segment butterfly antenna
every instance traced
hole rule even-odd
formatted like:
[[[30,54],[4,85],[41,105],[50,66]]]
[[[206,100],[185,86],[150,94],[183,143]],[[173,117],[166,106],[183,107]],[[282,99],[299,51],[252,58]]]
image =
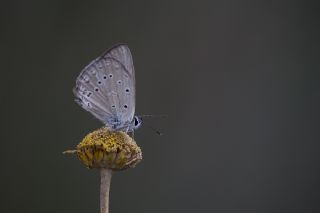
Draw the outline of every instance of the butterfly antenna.
[[[145,125],[155,132],[160,136],[161,136],[163,135],[164,134],[152,126],[145,122],[144,118],[154,118],[152,117],[165,118],[169,116],[165,115],[155,115],[149,114],[147,115],[140,115],[138,116],[140,119],[144,121]]]
[[[164,135],[163,134],[163,133],[153,127],[149,125],[147,125],[149,128],[155,132],[160,136]]]
[[[164,134],[152,126],[145,122],[144,122],[146,126],[156,133],[160,136],[161,136],[163,135]]]
[[[154,115],[151,114],[147,115],[140,115],[137,117],[144,118],[150,118],[152,117],[165,118],[169,116],[165,115]]]

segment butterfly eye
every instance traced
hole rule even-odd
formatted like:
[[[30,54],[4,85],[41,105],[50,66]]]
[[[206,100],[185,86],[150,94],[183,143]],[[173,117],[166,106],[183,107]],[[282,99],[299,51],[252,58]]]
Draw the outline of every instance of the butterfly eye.
[[[136,117],[134,120],[135,125],[136,127],[139,123],[138,119]]]

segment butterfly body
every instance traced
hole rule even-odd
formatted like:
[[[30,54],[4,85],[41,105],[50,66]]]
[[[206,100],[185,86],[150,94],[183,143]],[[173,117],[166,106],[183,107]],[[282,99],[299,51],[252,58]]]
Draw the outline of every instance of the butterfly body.
[[[105,122],[109,124],[110,131],[117,131],[122,130],[128,132],[133,132],[134,130],[139,128],[142,124],[142,120],[138,116],[134,116],[134,117],[131,122],[125,123],[123,123],[116,118],[108,118],[108,121]]]
[[[125,45],[121,44],[113,47],[108,50],[99,57],[94,60],[83,69],[76,80],[76,85],[73,90],[76,99],[75,99],[78,104],[102,122],[112,131],[122,130],[128,132],[132,132],[136,129],[141,126],[141,120],[138,116],[134,116],[135,110],[135,75],[132,57],[129,48]]]

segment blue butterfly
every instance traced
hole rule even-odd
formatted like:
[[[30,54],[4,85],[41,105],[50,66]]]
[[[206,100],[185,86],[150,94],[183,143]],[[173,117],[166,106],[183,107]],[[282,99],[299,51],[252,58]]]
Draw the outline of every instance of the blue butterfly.
[[[135,115],[135,72],[131,53],[127,45],[120,44],[111,48],[99,57],[94,60],[82,70],[76,80],[76,85],[73,90],[76,100],[79,105],[105,124],[111,131],[116,131],[121,130],[127,132],[132,132],[141,126],[142,122],[141,117]]]

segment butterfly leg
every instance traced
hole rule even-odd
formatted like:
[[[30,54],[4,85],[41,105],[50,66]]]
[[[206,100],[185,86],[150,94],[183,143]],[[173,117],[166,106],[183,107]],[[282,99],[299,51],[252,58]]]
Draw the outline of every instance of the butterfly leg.
[[[134,131],[130,131],[132,132],[128,132],[128,134],[133,140],[134,138]]]
[[[129,131],[129,126],[127,127],[125,132],[133,139],[134,139],[134,131],[132,130],[133,131]]]

